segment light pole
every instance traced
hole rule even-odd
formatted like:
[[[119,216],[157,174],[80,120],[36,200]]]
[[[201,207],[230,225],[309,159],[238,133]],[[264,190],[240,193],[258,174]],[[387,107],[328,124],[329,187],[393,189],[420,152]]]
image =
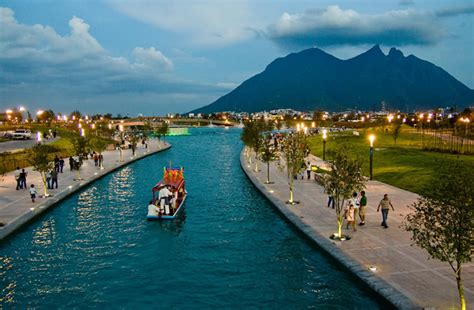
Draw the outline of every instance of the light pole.
[[[124,128],[122,124],[119,125],[119,126],[121,142],[119,146],[120,158],[120,162],[123,162],[122,145],[123,141],[123,134]]]
[[[370,180],[374,179],[373,178],[373,145],[375,138],[375,137],[373,134],[369,136],[370,144]]]
[[[326,145],[327,135],[327,131],[325,128],[323,131],[323,161],[325,161]]]

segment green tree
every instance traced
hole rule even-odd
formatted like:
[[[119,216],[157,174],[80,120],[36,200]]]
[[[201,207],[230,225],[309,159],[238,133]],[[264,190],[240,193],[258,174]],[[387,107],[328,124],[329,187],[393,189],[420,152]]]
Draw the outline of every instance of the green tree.
[[[79,158],[79,162],[77,168],[77,176],[76,180],[82,180],[80,172],[83,160],[83,156],[86,151],[87,147],[89,147],[89,138],[79,135],[74,135],[71,141],[73,145],[74,150],[76,154]]]
[[[334,198],[336,216],[338,229],[336,238],[342,238],[342,228],[345,202],[350,198],[355,191],[360,191],[365,188],[366,178],[363,176],[362,167],[357,159],[351,159],[346,155],[350,151],[343,147],[331,152],[330,171],[323,177],[323,185],[326,193]]]
[[[156,136],[157,136],[159,141],[161,141],[161,138],[168,134],[169,127],[167,122],[163,120],[160,126],[155,128],[154,132]]]
[[[429,189],[414,203],[410,207],[413,212],[406,216],[404,226],[406,230],[412,233],[412,240],[419,246],[427,251],[432,258],[448,263],[455,274],[460,302],[461,309],[466,310],[466,305],[462,280],[462,265],[472,260],[474,228],[474,182],[474,172],[458,164],[442,167],[440,174],[430,185]]]
[[[49,170],[53,169],[53,165],[48,159],[48,155],[50,151],[50,147],[46,145],[42,144],[36,144],[32,149],[32,155],[30,159],[34,171],[38,171],[40,173],[43,185],[44,193],[44,197],[48,197],[47,187],[46,174]]]
[[[305,169],[305,160],[307,148],[308,148],[305,134],[301,132],[295,132],[287,135],[284,140],[281,144],[281,150],[282,156],[285,161],[284,166],[280,165],[281,169],[282,168],[286,167],[289,187],[290,197],[287,203],[291,204],[300,203],[294,200],[293,190],[294,188],[294,179],[301,171]]]
[[[277,158],[277,150],[274,145],[272,139],[272,135],[268,134],[263,137],[262,142],[260,149],[260,156],[263,162],[266,163],[267,167],[267,179],[265,183],[268,184],[274,183],[270,181],[270,164],[271,162],[276,160]]]
[[[255,135],[254,129],[254,122],[251,121],[253,120],[246,120],[244,123],[244,127],[241,133],[241,137],[240,138],[243,143],[244,143],[245,149],[245,153],[251,165],[252,162],[250,154],[250,150],[252,149],[252,143],[253,135]]]

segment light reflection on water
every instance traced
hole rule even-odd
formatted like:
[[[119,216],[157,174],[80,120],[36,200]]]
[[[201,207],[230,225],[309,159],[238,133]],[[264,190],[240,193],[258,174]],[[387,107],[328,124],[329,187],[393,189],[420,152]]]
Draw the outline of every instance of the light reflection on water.
[[[37,307],[41,308],[74,307],[95,307],[122,308],[312,308],[379,308],[378,301],[343,271],[294,232],[247,180],[239,165],[239,130],[199,129],[191,131],[192,136],[170,138],[173,148],[161,154],[154,155],[128,166],[105,177],[67,199],[40,219],[0,245],[1,304],[15,308]],[[189,194],[184,211],[179,218],[171,222],[146,222],[145,216],[152,186],[162,177],[162,166],[168,166],[170,161],[175,165],[184,165]]]

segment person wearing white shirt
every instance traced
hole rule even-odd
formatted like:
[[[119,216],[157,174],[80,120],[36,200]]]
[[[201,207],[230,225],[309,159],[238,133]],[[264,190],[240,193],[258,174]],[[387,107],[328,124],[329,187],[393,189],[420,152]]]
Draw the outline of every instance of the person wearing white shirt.
[[[148,216],[159,216],[160,210],[156,205],[155,206],[151,200],[148,206]]]
[[[165,215],[166,213],[168,216],[170,209],[170,197],[172,197],[172,193],[169,189],[168,186],[164,186],[159,192],[159,195],[160,205],[163,210],[164,207],[165,211]]]

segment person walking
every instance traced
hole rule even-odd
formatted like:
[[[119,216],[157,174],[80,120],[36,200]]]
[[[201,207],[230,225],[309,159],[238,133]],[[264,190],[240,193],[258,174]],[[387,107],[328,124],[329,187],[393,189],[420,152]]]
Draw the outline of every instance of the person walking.
[[[17,167],[15,171],[15,175],[13,176],[15,176],[16,184],[16,190],[19,190],[21,185],[21,181],[20,176],[21,178],[21,172],[20,167]]]
[[[53,189],[55,185],[56,190],[58,187],[58,173],[59,173],[55,168],[51,173],[51,185],[50,189]]]
[[[381,208],[382,214],[382,221],[381,226],[384,226],[384,228],[388,228],[387,222],[389,210],[390,206],[394,212],[395,211],[393,206],[389,198],[388,199],[388,194],[384,194],[384,195],[383,199],[379,202],[379,204],[377,208],[377,211],[378,213]]]
[[[20,187],[21,189],[25,188],[26,190],[27,186],[26,180],[27,176],[27,172],[25,172],[25,169],[22,169],[20,173]]]
[[[335,200],[333,196],[329,195],[328,198],[327,206],[328,208],[332,206],[332,209],[335,209]]]
[[[46,173],[46,179],[47,185],[47,189],[51,189],[51,181],[52,175],[51,170],[48,170]],[[54,168],[53,170],[55,170]]]
[[[354,232],[356,231],[355,222],[355,209],[353,204],[351,202],[350,205],[347,206],[345,210],[345,218],[347,223],[346,228],[347,229],[349,229],[349,225],[351,225]]]
[[[59,160],[59,172],[62,173],[63,173],[63,169],[65,162],[63,158],[61,157]]]
[[[359,216],[359,209],[360,203],[359,201],[357,192],[354,192],[351,199],[349,199],[348,205],[352,204],[354,208],[354,221],[355,223],[355,219]]]
[[[71,171],[73,170],[75,165],[75,161],[73,157],[71,155],[69,158],[70,171]]]
[[[54,170],[59,171],[60,167],[59,166],[59,158],[56,154],[55,156],[54,161]]]
[[[359,207],[359,213],[360,221],[359,226],[361,226],[365,225],[365,218],[367,202],[367,198],[365,194],[365,191],[361,191],[361,196],[359,202],[360,206]]]
[[[31,199],[34,204],[36,198],[37,192],[35,187],[34,184],[31,184],[30,188],[29,190]]]

